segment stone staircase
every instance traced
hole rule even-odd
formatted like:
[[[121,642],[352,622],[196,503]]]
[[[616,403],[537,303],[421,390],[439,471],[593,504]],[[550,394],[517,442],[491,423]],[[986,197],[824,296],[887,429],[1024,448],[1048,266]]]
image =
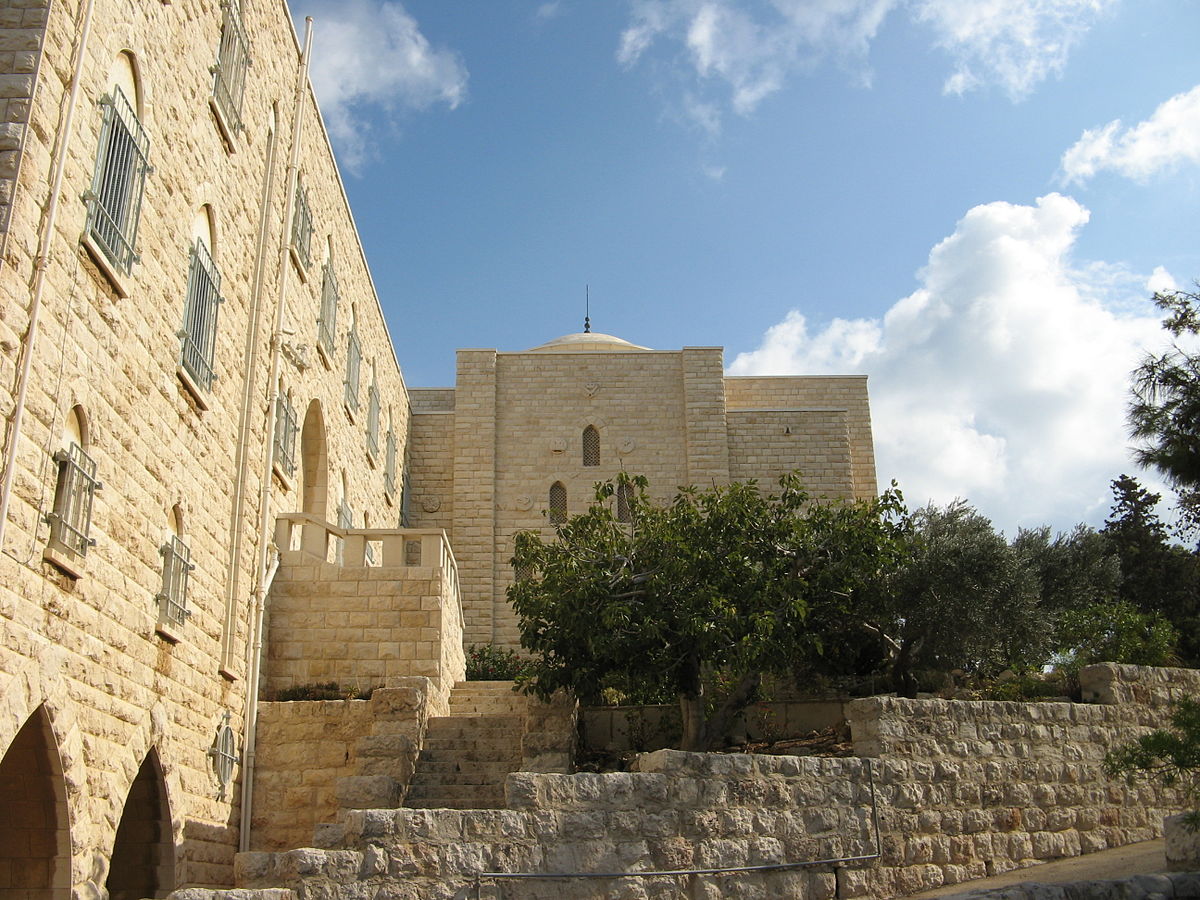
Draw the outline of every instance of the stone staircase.
[[[506,775],[522,769],[522,746],[528,720],[528,704],[525,696],[512,692],[512,681],[483,682],[456,682],[450,697],[449,715],[429,718],[425,737],[403,805],[410,808],[499,809],[505,806],[504,786]]]

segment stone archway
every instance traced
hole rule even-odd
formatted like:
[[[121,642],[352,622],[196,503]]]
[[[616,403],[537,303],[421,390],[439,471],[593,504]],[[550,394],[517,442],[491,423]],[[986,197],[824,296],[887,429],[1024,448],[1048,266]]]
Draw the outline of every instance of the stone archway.
[[[327,519],[328,460],[325,429],[320,401],[315,399],[309,404],[302,427],[300,456],[302,475],[300,482],[300,510],[321,519]]]
[[[157,751],[152,748],[146,756],[131,786],[123,808],[114,843],[106,886],[110,900],[135,900],[164,897],[175,888],[175,853],[172,824],[163,773]]]
[[[0,898],[21,898],[25,900],[64,900],[70,896],[71,880],[69,818],[62,764],[48,714],[43,706],[39,706],[20,729],[0,760],[0,792],[7,815],[0,816],[0,869],[9,875],[0,885]]]

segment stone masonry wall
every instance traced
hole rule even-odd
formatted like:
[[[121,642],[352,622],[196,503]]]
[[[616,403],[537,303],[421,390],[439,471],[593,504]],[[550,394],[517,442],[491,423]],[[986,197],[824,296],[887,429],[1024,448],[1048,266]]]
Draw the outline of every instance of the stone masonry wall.
[[[51,0],[31,0],[26,3],[0,10],[0,235],[7,232],[17,178],[22,142],[29,119],[34,90],[35,74]]]
[[[389,898],[450,898],[472,886],[476,872],[628,872],[806,862],[843,856],[862,857],[832,871],[829,866],[744,874],[623,879],[482,882],[483,896],[536,898],[649,897],[798,897],[890,897],[1160,836],[1162,816],[1181,802],[1178,791],[1143,782],[1132,785],[1105,777],[1100,764],[1108,748],[1166,720],[1165,700],[1173,691],[1200,686],[1200,672],[1109,667],[1110,684],[1152,684],[1145,701],[1114,705],[870,699],[851,702],[847,711],[861,757],[836,759],[697,754],[661,750],[638,758],[635,772],[572,776],[513,774],[507,782],[507,811],[367,810],[346,813],[342,827],[322,831],[322,849],[239,857],[238,883],[245,887],[285,886],[349,900],[386,888]],[[880,841],[872,829],[872,796],[877,805]]]
[[[29,121],[0,271],[0,407],[13,409],[31,316],[37,252],[47,216],[54,153],[61,151],[65,169],[44,274],[41,306],[0,565],[0,758],[32,715],[48,716],[52,758],[63,765],[70,838],[59,864],[76,896],[103,896],[117,828],[135,777],[151,750],[160,761],[174,860],[174,886],[230,884],[238,835],[240,774],[221,792],[207,751],[227,714],[241,754],[257,561],[264,539],[258,523],[317,501],[305,483],[330,487],[319,511],[328,515],[344,496],[356,523],[395,524],[398,497],[384,489],[383,459],[367,450],[366,407],[373,366],[382,402],[380,444],[390,422],[403,458],[408,412],[406,392],[315,101],[305,90],[301,134],[291,135],[300,50],[283,0],[241,3],[250,56],[240,131],[223,128],[210,103],[224,8],[220,0],[95,0],[90,39],[82,48],[80,0],[21,0],[0,10],[0,120]],[[136,112],[149,140],[149,164],[132,271],[108,273],[83,242],[87,212],[83,197],[92,184],[105,106],[124,54],[137,72]],[[96,460],[99,481],[83,571],[71,575],[44,559],[65,422],[75,406],[83,412],[86,451]],[[192,389],[178,373],[192,229],[202,218],[211,222],[213,259],[222,276],[211,389]],[[278,303],[284,310],[281,385],[313,437],[295,448],[304,465],[280,478],[267,469],[270,342]],[[176,513],[194,565],[186,599],[192,615],[172,636],[158,631],[164,541]],[[295,136],[314,223],[312,263],[299,265],[289,254],[287,162]],[[331,255],[342,287],[335,343],[327,366],[314,351],[323,265]],[[352,303],[363,352],[360,411],[345,411],[346,354]],[[8,201],[16,130],[1,128],[0,203]],[[77,56],[81,63],[80,98],[69,134],[64,113]],[[30,105],[26,88],[36,67],[37,85]],[[43,41],[33,33],[49,7]]]
[[[732,423],[734,412],[766,411],[805,411],[844,412],[852,460],[854,492],[855,498],[870,498],[877,493],[874,455],[866,376],[786,376],[782,377],[739,376],[725,378],[726,400]]]
[[[805,488],[815,497],[855,497],[853,463],[845,411],[737,411],[729,413],[730,478],[735,481],[758,479],[760,490],[777,493],[780,474],[799,469]]]
[[[335,822],[344,799],[359,807],[367,799],[394,803],[408,785],[427,722],[430,686],[425,679],[404,679],[400,686],[375,691],[370,700],[274,702],[260,704],[257,730],[259,746],[255,776],[255,810],[251,825],[251,848],[258,850],[279,850],[312,844],[317,824]],[[382,789],[379,799],[373,798],[363,789]]]

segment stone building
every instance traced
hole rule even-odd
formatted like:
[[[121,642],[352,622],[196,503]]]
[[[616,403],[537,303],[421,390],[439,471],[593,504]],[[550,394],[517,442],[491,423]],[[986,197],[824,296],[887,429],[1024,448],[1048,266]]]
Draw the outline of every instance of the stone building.
[[[307,56],[283,0],[13,0],[0,6],[0,400],[5,412],[0,509],[0,898],[160,898],[178,886],[232,884],[234,853],[247,842],[254,810],[285,803],[267,789],[253,795],[258,692],[316,680],[364,687],[421,680],[435,713],[463,671],[463,643],[515,640],[502,598],[512,533],[583,505],[591,482],[623,468],[648,474],[655,489],[806,469],[819,493],[862,497],[875,491],[865,387],[861,379],[724,379],[720,350],[650,351],[597,335],[571,336],[525,353],[462,350],[454,390],[407,390],[307,76]],[[302,806],[307,795],[299,787],[285,802]]]
[[[724,377],[721,348],[685,348],[679,351],[650,350],[609,335],[588,332],[566,335],[524,352],[459,350],[455,389],[410,389],[412,407],[410,519],[415,526],[444,529],[450,536],[460,568],[467,643],[518,644],[516,620],[505,598],[515,533],[547,525],[589,505],[595,483],[623,471],[648,477],[652,494],[667,500],[677,487],[756,479],[767,489],[783,474],[799,468],[807,486],[817,496],[857,498],[874,496],[876,483],[865,377]]]

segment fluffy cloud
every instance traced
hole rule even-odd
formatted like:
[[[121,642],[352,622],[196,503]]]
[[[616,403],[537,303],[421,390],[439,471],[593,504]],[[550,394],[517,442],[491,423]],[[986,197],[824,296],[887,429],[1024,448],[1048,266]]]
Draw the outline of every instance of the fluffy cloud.
[[[932,249],[917,291],[895,303],[880,320],[838,320],[814,330],[798,311],[768,331],[759,349],[739,355],[730,366],[730,374],[869,373],[880,481],[897,478],[912,504],[966,497],[1011,534],[1020,525],[1050,524],[1063,529],[1080,520],[1101,521],[1109,505],[1108,481],[1130,468],[1124,422],[1127,381],[1144,348],[1161,345],[1159,322],[1148,303],[1131,304],[1132,297],[1145,295],[1146,284],[1109,267],[1072,268],[1069,254],[1090,213],[1073,199],[1053,193],[1028,206],[998,202],[971,208],[952,234]],[[1152,280],[1165,284],[1170,276],[1160,269]]]
[[[371,157],[371,146],[380,118],[387,127],[395,124],[397,116],[406,111],[423,110],[441,102],[454,109],[466,96],[468,74],[457,53],[433,47],[401,3],[388,0],[301,0],[293,4],[298,29],[302,34],[304,16],[314,17],[314,44],[310,73],[328,129],[342,160],[353,171]]]
[[[1183,163],[1200,163],[1200,85],[1163,102],[1148,119],[1128,129],[1122,129],[1120,120],[1115,120],[1099,128],[1086,130],[1077,142],[1064,153],[1060,166],[1066,183],[1085,181],[1103,170],[1110,170],[1137,180],[1144,180],[1157,173]]]
[[[791,74],[829,56],[853,63],[864,81],[871,78],[865,62],[871,44],[889,12],[898,7],[931,30],[934,42],[954,59],[954,72],[946,81],[946,91],[958,93],[995,83],[1015,98],[1023,97],[1045,78],[1062,70],[1072,49],[1098,15],[1115,0],[927,0],[775,0],[753,6],[743,0],[632,0],[632,16],[620,39],[617,58],[625,67],[634,65],[658,43],[674,44],[679,58],[701,86],[721,85],[733,112],[749,115],[764,98],[780,89]]]

